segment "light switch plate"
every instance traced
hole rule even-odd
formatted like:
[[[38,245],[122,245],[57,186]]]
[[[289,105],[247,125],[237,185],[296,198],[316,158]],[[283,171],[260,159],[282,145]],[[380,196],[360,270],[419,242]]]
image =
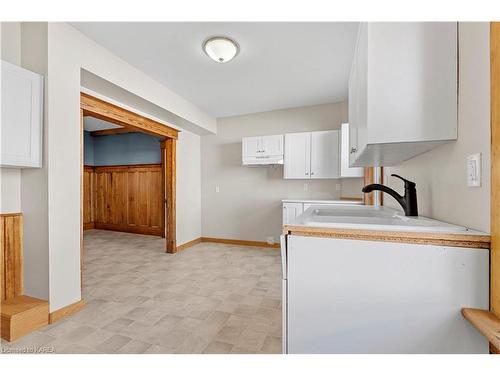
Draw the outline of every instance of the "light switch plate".
[[[468,187],[481,187],[481,152],[476,154],[472,154],[467,157],[467,181]]]

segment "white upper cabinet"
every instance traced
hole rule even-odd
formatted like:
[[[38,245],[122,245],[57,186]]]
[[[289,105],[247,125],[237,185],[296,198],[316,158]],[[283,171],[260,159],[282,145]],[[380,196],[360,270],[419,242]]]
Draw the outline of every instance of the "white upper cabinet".
[[[326,131],[299,133],[290,133],[285,135],[285,154],[284,179],[315,179],[340,178],[340,158],[339,131],[333,130],[331,131]]]
[[[42,138],[43,110],[43,76],[4,61],[1,61],[1,143],[0,166],[21,168],[26,167],[42,167]]]
[[[262,149],[262,142],[261,137],[245,137],[242,141],[243,155],[243,159],[251,157],[254,157],[259,156]]]
[[[244,165],[255,165],[278,164],[283,164],[283,135],[271,135],[269,136],[243,137],[242,140],[242,161]]]
[[[349,149],[350,151],[349,139],[351,135],[350,130],[349,124],[343,123],[341,130],[341,161],[340,165],[341,171],[340,173],[341,177],[364,177],[364,168],[360,167],[349,167],[349,158],[350,154]]]
[[[283,146],[283,135],[272,135],[270,136],[265,136],[260,138],[262,138],[263,148],[263,155],[268,156],[282,156],[284,151]]]
[[[311,132],[311,169],[310,174],[312,179],[316,179],[339,178],[339,158],[340,154],[339,133],[338,131],[320,131],[320,132]]]
[[[308,133],[295,133],[285,134],[285,149],[284,172],[284,179],[310,179],[311,162],[310,164],[311,156],[310,148],[311,146],[311,133],[307,132]]]
[[[445,22],[423,22],[391,23],[378,22],[374,23],[362,23],[360,27],[349,82],[350,166],[387,166],[396,165],[419,154],[430,150],[443,143],[457,139],[457,23]]]

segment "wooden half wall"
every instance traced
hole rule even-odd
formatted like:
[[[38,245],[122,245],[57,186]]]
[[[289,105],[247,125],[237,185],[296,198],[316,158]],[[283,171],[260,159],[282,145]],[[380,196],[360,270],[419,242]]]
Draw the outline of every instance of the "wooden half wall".
[[[145,164],[141,165],[131,165],[92,167],[84,166],[83,187],[83,219],[84,230],[93,228],[152,235],[164,236],[164,209],[162,187],[162,169],[161,164]]]
[[[12,214],[0,214],[0,280],[1,300],[7,300],[23,294],[23,247],[22,243],[23,223],[22,213],[14,213]]]

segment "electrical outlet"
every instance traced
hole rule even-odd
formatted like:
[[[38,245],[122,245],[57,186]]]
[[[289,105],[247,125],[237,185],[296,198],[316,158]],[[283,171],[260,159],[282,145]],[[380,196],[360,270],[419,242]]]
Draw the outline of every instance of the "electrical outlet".
[[[216,193],[219,193],[220,192],[220,188],[219,185],[216,185],[215,190]]]
[[[304,187],[304,192],[308,192],[308,183],[304,183],[303,189]]]
[[[467,183],[468,187],[481,187],[481,152],[476,154],[472,154],[467,157]]]
[[[268,236],[270,237],[267,237],[267,244],[272,245],[274,244],[274,238],[272,236]]]
[[[335,190],[337,191],[341,191],[341,184],[337,183],[335,185]]]

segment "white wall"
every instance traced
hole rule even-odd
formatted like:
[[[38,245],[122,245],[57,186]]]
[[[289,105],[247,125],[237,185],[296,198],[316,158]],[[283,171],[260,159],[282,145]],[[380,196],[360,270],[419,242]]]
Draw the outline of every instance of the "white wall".
[[[43,149],[42,168],[31,168],[23,169],[21,173],[21,211],[23,212],[24,224],[23,228],[24,232],[24,290],[27,295],[44,299],[49,299],[49,243],[48,220],[48,176],[47,159],[48,143],[47,110],[48,106],[47,95],[47,65],[48,61],[47,54],[47,23],[22,23],[22,39],[21,43],[22,67],[38,73],[45,77],[44,94]]]
[[[176,201],[176,229],[177,245],[181,245],[195,239],[201,237],[201,171],[200,136],[186,131],[182,131],[177,142],[177,164],[176,168],[177,172]]]
[[[419,214],[489,232],[490,230],[490,82],[489,23],[467,23],[459,23],[459,86],[458,141],[438,147],[434,150],[406,162],[397,167],[387,168],[385,173],[397,173],[417,183]],[[483,181],[481,188],[468,188],[466,178],[466,155],[482,152],[483,162],[482,167]],[[393,177],[389,177],[389,185],[402,193],[401,182]],[[398,206],[394,199],[386,195],[384,199],[387,205]]]
[[[53,311],[77,301],[81,298],[80,287],[80,181],[79,173],[80,157],[80,140],[79,95],[81,87],[81,69],[84,69],[124,89],[176,114],[210,131],[215,130],[216,124],[214,119],[138,70],[112,54],[67,24],[61,23],[48,23],[48,144],[49,228],[50,309]],[[180,192],[184,189],[180,180],[177,187]],[[181,238],[190,234],[180,233]],[[188,219],[180,217],[181,222]],[[199,221],[198,216],[192,221]]]
[[[12,213],[21,211],[21,195],[20,191],[21,181],[21,173],[20,169],[8,168],[0,168],[0,213]],[[1,39],[1,59],[19,66],[21,65],[21,24],[18,22],[2,22],[0,27]]]
[[[257,167],[243,166],[241,160],[241,137],[246,136],[280,134],[291,132],[338,129],[347,117],[347,103],[338,103],[304,107],[230,117],[218,119],[218,134],[202,136],[202,232],[204,237],[211,237],[246,240],[265,241],[268,236],[272,236],[276,242],[281,231],[282,220],[281,199],[288,198],[303,198],[332,199],[340,197],[341,191],[336,191],[336,184],[342,185],[342,180],[283,180],[283,167]],[[361,196],[362,179],[358,178],[345,183],[346,191],[342,192],[348,196]],[[217,185],[221,188],[219,193],[214,192]],[[304,191],[305,182],[308,190]]]

